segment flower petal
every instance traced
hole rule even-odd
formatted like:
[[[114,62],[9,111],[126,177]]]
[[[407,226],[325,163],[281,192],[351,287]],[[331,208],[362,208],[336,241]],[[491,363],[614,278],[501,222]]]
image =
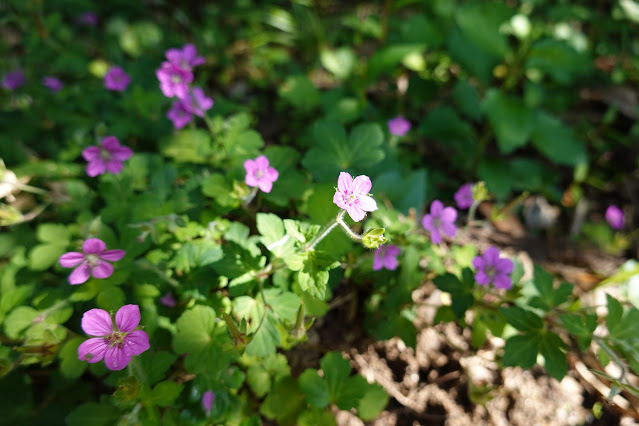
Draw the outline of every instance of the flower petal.
[[[370,178],[365,175],[361,175],[356,177],[353,181],[352,186],[352,191],[357,194],[368,194],[372,188],[372,184]]]
[[[430,214],[426,214],[423,218],[422,221],[422,225],[426,230],[431,231],[434,229],[433,218]]]
[[[380,247],[375,251],[374,255],[373,268],[374,272],[383,268],[383,251],[382,247]]]
[[[450,223],[444,222],[442,222],[440,228],[443,233],[452,238],[456,235],[456,233],[457,229],[455,225]]]
[[[493,282],[495,286],[496,287],[502,289],[508,289],[512,287],[512,283],[511,278],[504,274],[498,274],[494,277]]]
[[[513,262],[509,259],[505,258],[499,258],[495,266],[495,270],[496,269],[498,273],[509,274],[513,271],[514,266]]]
[[[94,308],[84,313],[81,322],[81,326],[85,333],[92,336],[107,336],[113,333],[113,327],[111,318],[108,312],[102,309]]]
[[[483,257],[479,256],[477,256],[473,259],[472,264],[476,270],[480,270],[478,269],[484,269],[485,267],[485,263]]]
[[[475,274],[475,279],[479,285],[487,285],[490,283],[490,279],[485,273],[482,269]]]
[[[392,271],[393,270],[397,269],[398,265],[398,261],[397,258],[391,256],[387,256],[384,260],[385,268]]]
[[[358,199],[358,206],[365,211],[370,212],[374,211],[378,209],[376,202],[372,197],[365,195],[360,195]]]
[[[95,337],[87,340],[80,344],[78,348],[78,359],[84,361],[91,363],[96,363],[102,360],[105,354],[108,347],[108,341],[101,337]]]
[[[433,228],[431,231],[431,241],[435,244],[440,244],[442,241],[442,237],[440,232],[438,228],[434,227]]]
[[[345,200],[344,194],[341,192],[335,192],[333,200],[334,204],[343,209],[347,209],[348,205]]]
[[[362,209],[355,205],[350,205],[352,206],[347,206],[346,209],[349,215],[353,221],[358,222],[365,218],[365,213]]]
[[[386,249],[386,252],[388,256],[397,256],[401,253],[401,249],[398,247],[392,244],[389,244]]]
[[[260,156],[255,159],[255,163],[258,169],[263,169],[263,170],[269,167],[269,161],[267,157],[263,155],[261,156]]]
[[[271,189],[272,191],[273,184],[272,182],[262,179],[264,180],[259,181],[258,185],[260,190],[266,193],[270,193]]]
[[[272,167],[268,167],[266,170],[265,175],[265,179],[270,180],[268,181],[274,182],[278,179],[279,175],[279,173],[276,169]]]
[[[117,160],[124,161],[131,157],[133,154],[133,152],[129,147],[123,146],[118,147],[118,148],[111,150],[112,159],[113,158]]]
[[[430,209],[430,214],[434,217],[439,217],[444,207],[442,202],[438,200],[434,200],[431,204]]]
[[[349,173],[345,172],[341,172],[338,179],[338,191],[344,193],[351,189],[352,183],[353,183],[353,179],[351,175]]]
[[[114,261],[118,261],[124,257],[126,253],[124,250],[116,249],[112,249],[114,250],[109,250],[102,252],[99,256],[100,259],[113,262]]]
[[[106,162],[106,170],[111,173],[115,174],[119,174],[122,171],[123,165],[122,161],[115,159],[111,159],[110,161]]]
[[[457,212],[455,208],[451,207],[445,207],[442,211],[440,215],[440,220],[443,222],[453,223],[456,221],[457,217]]]
[[[129,355],[121,348],[117,344],[112,346],[107,349],[104,357],[105,365],[111,370],[117,371],[125,368],[128,364],[130,362],[131,356]]]
[[[90,146],[82,151],[82,155],[85,160],[89,162],[95,161],[96,159],[100,158],[100,155],[101,151],[99,147],[95,146]]]
[[[138,355],[144,352],[150,348],[149,340],[148,336],[146,332],[142,330],[135,330],[130,333],[124,337],[123,349],[127,355],[132,356]]]
[[[100,158],[98,158],[88,163],[86,170],[88,176],[93,177],[103,174],[106,170],[106,163]]]
[[[95,278],[100,279],[104,279],[109,277],[113,274],[114,268],[111,264],[105,261],[99,261],[91,270],[91,275]]]
[[[139,324],[141,318],[139,309],[139,305],[129,304],[121,307],[116,314],[116,324],[119,331],[126,333],[133,331]]]
[[[101,240],[97,238],[91,238],[84,241],[83,245],[83,249],[84,253],[89,254],[100,254],[106,250],[106,244]]]
[[[110,152],[120,147],[120,143],[118,139],[114,136],[105,136],[101,141],[101,146],[105,149]]]
[[[69,252],[62,255],[59,259],[59,263],[62,267],[69,268],[74,267],[81,263],[81,262],[85,260],[85,254],[78,252]]]
[[[496,266],[497,263],[499,259],[499,250],[496,248],[491,246],[485,251],[483,256],[485,260],[487,265]]]
[[[75,285],[84,283],[89,279],[90,275],[90,269],[89,265],[87,261],[86,261],[81,264],[69,275],[68,280],[71,285]]]

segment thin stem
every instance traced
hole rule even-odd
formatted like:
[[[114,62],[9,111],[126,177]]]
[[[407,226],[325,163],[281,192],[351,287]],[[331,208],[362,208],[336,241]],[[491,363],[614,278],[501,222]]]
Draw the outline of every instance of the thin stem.
[[[344,230],[351,238],[357,241],[362,241],[362,235],[356,233],[352,231],[348,225],[342,220],[344,210],[342,210],[342,215],[337,217],[336,221]]]
[[[255,197],[257,193],[259,188],[257,186],[252,188],[250,193],[244,198],[243,203],[243,207],[245,208],[249,207],[248,206]]]
[[[341,220],[346,210],[340,210],[336,218],[331,221],[325,225],[323,229],[314,237],[311,240],[305,247],[302,252],[307,252],[313,250],[317,245],[321,241],[336,227]]]

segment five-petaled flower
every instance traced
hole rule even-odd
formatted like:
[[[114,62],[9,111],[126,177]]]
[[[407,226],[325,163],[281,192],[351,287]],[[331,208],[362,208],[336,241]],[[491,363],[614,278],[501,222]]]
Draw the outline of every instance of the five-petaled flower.
[[[203,393],[201,401],[204,409],[207,414],[211,411],[215,398],[215,394],[210,390],[207,390],[207,391]]]
[[[397,257],[402,251],[396,246],[392,244],[387,245],[381,246],[375,251],[373,265],[373,270],[375,271],[383,269],[394,270],[398,267],[398,262]]]
[[[269,165],[269,161],[267,157],[262,155],[253,160],[249,159],[244,162],[244,167],[246,172],[245,181],[248,186],[257,187],[262,191],[268,193],[272,190],[273,183],[278,179],[279,174],[277,170]]]
[[[605,215],[606,220],[613,229],[618,230],[623,228],[624,224],[624,212],[620,208],[615,205],[610,205],[607,209]]]
[[[457,211],[452,207],[445,207],[441,201],[435,199],[430,206],[430,214],[427,214],[423,217],[422,222],[423,227],[431,233],[431,239],[433,243],[438,244],[442,242],[442,233],[450,237],[454,237],[457,229],[455,225],[455,222],[457,218]]]
[[[170,63],[184,70],[190,71],[194,67],[203,64],[205,61],[203,57],[197,55],[196,47],[192,44],[185,44],[182,49],[173,48],[166,51],[165,56]]]
[[[498,249],[494,247],[489,247],[482,256],[477,256],[473,259],[472,264],[476,270],[475,279],[479,284],[484,286],[493,283],[497,288],[504,289],[509,289],[512,285],[512,281],[509,275],[513,270],[514,264],[510,259],[504,258],[500,258],[500,254]]]
[[[128,147],[120,145],[119,140],[113,136],[108,136],[103,138],[99,146],[91,146],[82,151],[82,155],[88,163],[86,170],[87,174],[92,177],[103,174],[107,171],[114,174],[120,173],[123,167],[123,162],[133,155],[133,151]]]
[[[104,77],[104,84],[107,89],[114,91],[125,91],[127,88],[131,80],[130,76],[119,66],[112,66],[107,72]]]
[[[391,134],[398,136],[403,136],[409,131],[411,127],[411,123],[402,116],[400,115],[388,121],[388,127]]]
[[[470,183],[466,183],[459,188],[454,194],[454,198],[457,204],[458,208],[463,209],[469,208],[474,202],[472,189],[474,184]]]
[[[97,238],[91,238],[83,242],[83,252],[69,252],[62,255],[59,259],[59,263],[62,267],[69,268],[76,267],[67,280],[73,285],[85,283],[91,275],[95,278],[102,279],[110,277],[114,270],[113,266],[108,262],[114,262],[123,258],[125,254],[124,250],[117,249],[111,250],[106,250],[106,244],[101,240]]]
[[[367,212],[371,212],[377,210],[377,205],[374,199],[370,196],[369,192],[372,188],[372,184],[369,177],[364,175],[357,176],[354,180],[348,172],[341,172],[338,179],[338,186],[333,201],[337,206],[347,211],[353,221],[358,222],[364,218]]]
[[[193,79],[192,71],[183,69],[170,62],[163,62],[160,68],[156,70],[156,75],[160,83],[160,87],[163,93],[167,97],[177,97],[181,99],[186,98],[189,93],[189,84]]]
[[[78,359],[92,363],[96,363],[104,359],[106,367],[112,370],[122,370],[127,366],[133,356],[141,354],[150,348],[148,334],[142,330],[136,330],[141,319],[138,305],[129,304],[121,307],[117,312],[115,318],[115,328],[109,313],[101,309],[92,309],[84,313],[81,322],[81,326],[85,333],[93,337],[80,344],[78,348]]]

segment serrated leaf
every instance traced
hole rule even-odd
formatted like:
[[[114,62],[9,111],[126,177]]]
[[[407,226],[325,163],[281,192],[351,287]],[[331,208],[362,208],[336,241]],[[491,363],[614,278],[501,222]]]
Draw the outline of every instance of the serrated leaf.
[[[307,369],[299,376],[299,385],[300,389],[304,394],[308,403],[312,406],[318,408],[324,408],[330,404],[331,400],[327,381],[323,378],[319,376],[317,371],[312,369]]]
[[[295,239],[286,233],[283,221],[277,215],[268,213],[258,213],[256,217],[256,222],[257,228],[262,236],[261,241],[268,250],[276,256],[282,258],[294,253]]]
[[[212,340],[212,333],[215,327],[216,318],[215,311],[209,306],[197,305],[192,308],[181,315],[176,324],[178,332],[173,339],[173,346],[176,352],[180,354],[199,350],[205,348]]]
[[[373,384],[368,384],[364,393],[357,406],[357,413],[358,417],[367,422],[372,421],[377,418],[380,413],[385,409],[389,401],[389,396],[386,392],[383,387],[375,383]]]
[[[519,366],[524,369],[527,369],[531,367],[535,364],[537,356],[539,343],[539,337],[536,335],[523,334],[510,337],[506,342],[504,350],[503,365],[506,366]]]
[[[499,308],[499,312],[505,317],[507,322],[518,330],[522,331],[535,332],[541,330],[543,326],[543,322],[541,318],[532,312],[516,306],[505,308]]]
[[[276,382],[272,390],[268,395],[260,407],[260,411],[266,418],[277,421],[281,426],[290,426],[295,425],[299,414],[302,410],[305,396],[301,393],[296,380],[289,376]]]
[[[557,380],[561,380],[567,373],[567,362],[566,357],[561,348],[565,348],[565,343],[555,334],[551,332],[547,332],[542,335],[539,347],[539,351],[545,359],[545,369],[551,376]]]

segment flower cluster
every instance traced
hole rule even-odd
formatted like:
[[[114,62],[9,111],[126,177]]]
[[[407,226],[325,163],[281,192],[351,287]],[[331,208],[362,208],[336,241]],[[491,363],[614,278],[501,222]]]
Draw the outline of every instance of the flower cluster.
[[[165,54],[167,61],[162,62],[160,68],[156,70],[156,75],[160,83],[160,88],[165,96],[169,98],[176,97],[176,99],[166,116],[172,121],[175,128],[182,128],[193,120],[194,115],[203,117],[205,112],[213,107],[213,100],[205,95],[201,88],[189,86],[193,80],[193,68],[204,63],[204,57],[198,56],[195,46],[187,43],[182,49],[169,49]]]

